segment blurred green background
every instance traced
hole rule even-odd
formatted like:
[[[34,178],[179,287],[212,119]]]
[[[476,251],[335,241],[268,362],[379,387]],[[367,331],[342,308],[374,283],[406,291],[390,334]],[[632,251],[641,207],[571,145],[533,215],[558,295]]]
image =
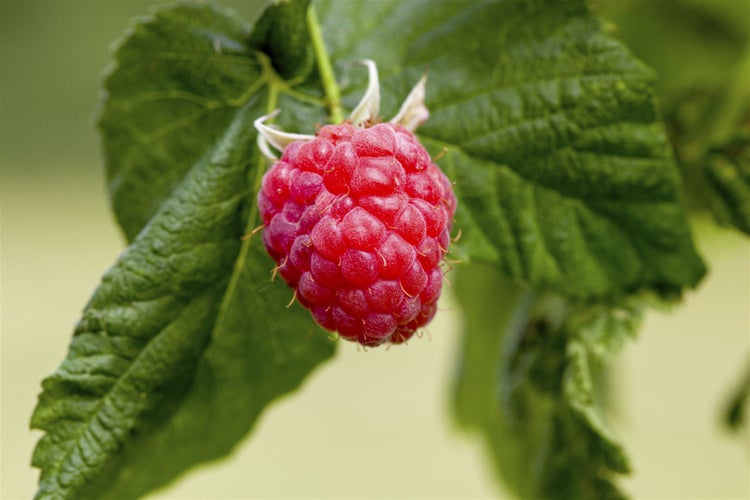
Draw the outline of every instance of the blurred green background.
[[[31,498],[38,473],[29,466],[31,451],[40,434],[27,429],[42,378],[53,371],[62,360],[79,313],[104,272],[124,246],[108,210],[98,140],[93,124],[101,72],[108,62],[108,49],[133,16],[146,14],[154,1],[0,1],[0,342],[1,418],[0,498]],[[490,498],[505,495],[495,484],[480,446],[452,424],[448,404],[461,318],[448,293],[429,336],[404,348],[363,352],[342,343],[336,359],[315,373],[299,393],[276,404],[262,418],[253,435],[226,461],[198,469],[170,488],[153,494],[155,498],[321,497]],[[698,243],[710,266],[710,276],[673,312],[651,312],[637,342],[627,347],[616,364],[613,427],[621,434],[636,468],[624,486],[635,498],[750,498],[748,435],[731,436],[720,427],[719,411],[748,356],[750,336],[750,245],[734,232],[716,229],[706,218],[695,223]],[[617,27],[614,33],[626,39],[637,55],[663,71],[659,85],[664,93],[711,78],[733,64],[750,30],[750,4],[747,0],[681,1],[691,14],[684,18],[669,17],[669,0],[597,2]],[[222,2],[243,11],[242,2]]]

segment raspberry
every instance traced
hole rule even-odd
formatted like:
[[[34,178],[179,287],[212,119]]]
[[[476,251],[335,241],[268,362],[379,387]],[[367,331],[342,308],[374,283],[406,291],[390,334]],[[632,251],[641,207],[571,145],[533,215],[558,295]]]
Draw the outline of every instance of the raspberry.
[[[263,240],[269,255],[277,262],[279,274],[295,291],[299,301],[323,328],[338,331],[341,337],[367,346],[404,342],[434,317],[442,285],[441,262],[446,252],[456,203],[451,184],[408,128],[398,123],[379,123],[371,125],[368,119],[364,127],[348,123],[322,126],[315,136],[282,144],[283,155],[264,176],[257,202],[264,225]],[[269,133],[267,139],[279,139]]]

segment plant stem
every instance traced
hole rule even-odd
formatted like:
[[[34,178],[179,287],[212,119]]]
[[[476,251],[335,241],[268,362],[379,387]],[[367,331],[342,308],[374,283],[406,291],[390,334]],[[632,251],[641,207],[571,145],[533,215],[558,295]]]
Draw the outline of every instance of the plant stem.
[[[268,87],[268,100],[266,108],[266,113],[268,114],[274,111],[277,106],[280,88],[284,86],[284,83],[276,73],[273,68],[270,60],[266,54],[259,52],[256,54],[262,70],[262,79]]]
[[[322,30],[313,6],[311,4],[307,12],[307,21],[316,61],[326,96],[330,112],[330,120],[334,123],[340,123],[344,120],[341,104],[340,90],[336,82],[330,58],[326,49],[322,34]]]

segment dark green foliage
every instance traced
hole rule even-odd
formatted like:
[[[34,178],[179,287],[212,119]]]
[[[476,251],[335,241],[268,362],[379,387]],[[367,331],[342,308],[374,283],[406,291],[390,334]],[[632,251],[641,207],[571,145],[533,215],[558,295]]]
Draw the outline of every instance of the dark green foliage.
[[[621,445],[603,420],[594,384],[604,363],[639,326],[640,308],[635,298],[622,304],[574,304],[556,296],[543,296],[511,286],[498,272],[484,266],[462,266],[456,284],[457,295],[467,316],[465,328],[464,357],[454,394],[457,417],[463,425],[483,435],[500,475],[504,477],[506,484],[522,498],[619,498],[623,496],[614,482],[615,475],[630,472],[630,467]]]
[[[314,327],[309,315],[299,307],[284,309],[292,294],[280,280],[271,281],[272,262],[266,255],[259,238],[243,239],[258,223],[252,181],[265,163],[258,158],[252,121],[265,111],[268,81],[251,46],[246,44],[250,28],[215,7],[187,5],[161,10],[134,25],[116,51],[100,118],[114,210],[131,244],[116,265],[104,277],[77,328],[67,359],[45,383],[31,426],[47,431],[35,450],[33,464],[42,469],[39,498],[131,498],[162,485],[193,464],[225,455],[250,430],[263,408],[275,398],[296,388],[312,369],[332,354],[334,345]]]
[[[105,93],[99,120],[102,135],[106,170],[113,210],[128,240],[133,240],[184,177],[193,164],[222,134],[233,118],[238,108],[263,89],[260,66],[247,42],[252,28],[240,20],[213,8],[186,3],[179,8],[158,9],[151,17],[136,21],[115,48],[114,59],[104,83]]]
[[[724,224],[733,226],[746,234],[750,235],[750,130],[720,147],[713,148],[706,156],[703,163],[705,179],[711,190],[708,204],[719,221]]]
[[[346,108],[360,98],[367,73],[353,61],[374,58],[381,71],[384,115],[393,115],[412,86],[429,69],[427,104],[433,114],[418,134],[434,155],[446,149],[439,163],[454,182],[459,202],[456,225],[463,234],[454,251],[468,263],[459,272],[457,292],[465,317],[465,344],[453,402],[459,421],[483,435],[502,477],[522,497],[599,498],[623,496],[614,479],[630,469],[621,445],[605,424],[596,387],[603,364],[637,329],[643,293],[674,297],[699,281],[705,269],[694,249],[683,206],[682,182],[656,104],[653,73],[608,34],[583,0],[442,1],[315,1]],[[279,123],[289,131],[310,133],[329,116],[322,84],[312,58],[306,0],[247,3],[254,26],[210,3],[189,3],[163,8],[133,24],[118,45],[105,81],[99,120],[112,208],[130,246],[105,277],[82,315],[66,360],[44,385],[31,425],[46,432],[34,452],[34,465],[42,469],[39,498],[132,498],[161,486],[196,463],[224,456],[252,428],[258,416],[272,400],[295,389],[335,348],[299,306],[284,308],[292,294],[280,280],[271,281],[272,264],[252,230],[260,225],[254,200],[266,163],[257,152],[253,120],[280,107]],[[728,222],[744,229],[748,216],[747,143],[728,140],[713,143],[703,174],[723,204]]]
[[[327,33],[333,54],[344,61],[372,56],[383,69],[383,87],[400,96],[429,68],[427,104],[432,117],[418,132],[425,145],[435,153],[448,148],[441,165],[454,182],[460,200],[457,218],[463,233],[458,248],[463,257],[495,263],[508,275],[537,289],[553,289],[575,298],[610,296],[649,287],[668,292],[697,282],[705,270],[693,247],[682,204],[679,174],[655,106],[651,71],[630,55],[622,45],[604,34],[600,22],[588,12],[583,1],[445,2],[434,4],[377,1],[373,2],[331,2]],[[368,36],[352,44],[348,34],[333,26],[341,17],[370,20],[360,30]],[[372,48],[386,45],[393,32],[409,33],[394,51],[377,51]],[[383,101],[395,112],[397,99],[388,94]],[[419,31],[407,24],[425,14]],[[344,88],[350,103],[358,91]]]

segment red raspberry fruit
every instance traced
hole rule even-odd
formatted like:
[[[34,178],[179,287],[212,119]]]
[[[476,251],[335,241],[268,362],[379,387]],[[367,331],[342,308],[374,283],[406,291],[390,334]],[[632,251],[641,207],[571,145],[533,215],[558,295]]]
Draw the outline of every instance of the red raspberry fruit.
[[[368,346],[404,342],[434,317],[442,285],[441,263],[450,243],[449,232],[457,203],[451,185],[413,134],[413,130],[427,119],[429,112],[424,104],[426,74],[414,87],[391,122],[372,125],[378,116],[380,99],[377,67],[372,60],[362,60],[368,68],[369,82],[365,94],[345,124],[323,126],[315,137],[288,133],[262,123],[277,113],[258,118],[254,123],[259,133],[259,146],[264,155],[275,160],[270,145],[284,153],[265,175],[257,198],[265,229],[263,240],[281,275],[295,291],[300,303],[309,309],[318,323],[325,328],[339,332],[342,337]]]
[[[292,142],[284,148],[282,157],[264,176],[258,202],[264,226],[263,240],[268,252],[278,265],[278,272],[295,291],[297,298],[321,326],[366,346],[404,342],[434,317],[443,279],[440,264],[450,244],[449,234],[456,204],[451,184],[412,132],[400,124],[380,123],[363,129],[346,123],[322,127],[313,139]]]

